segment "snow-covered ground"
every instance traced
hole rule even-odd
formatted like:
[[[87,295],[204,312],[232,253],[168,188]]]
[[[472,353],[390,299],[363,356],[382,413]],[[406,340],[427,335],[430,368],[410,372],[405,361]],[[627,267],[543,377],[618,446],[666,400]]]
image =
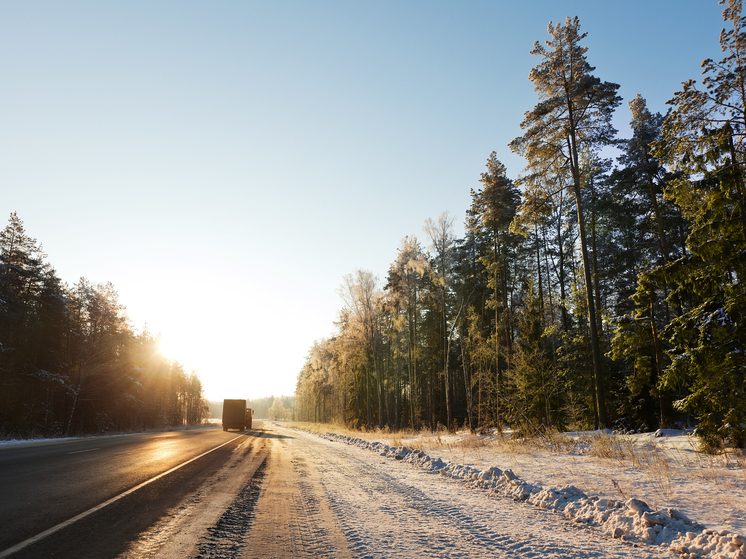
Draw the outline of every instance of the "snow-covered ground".
[[[696,441],[681,431],[668,430],[633,436],[605,433],[575,434],[537,443],[512,443],[499,436],[443,433],[394,434],[337,432],[323,434],[324,438],[359,447],[450,479],[462,480],[462,489],[487,498],[497,495],[528,503],[542,509],[555,511],[577,525],[586,526],[606,537],[635,543],[650,550],[669,550],[677,557],[702,557],[746,558],[746,470],[742,453],[732,452],[717,456],[704,455],[695,451]]]

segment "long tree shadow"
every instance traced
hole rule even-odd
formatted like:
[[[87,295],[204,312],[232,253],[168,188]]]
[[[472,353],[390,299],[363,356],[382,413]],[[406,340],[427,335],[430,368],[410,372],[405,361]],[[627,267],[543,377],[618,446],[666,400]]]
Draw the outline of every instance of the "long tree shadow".
[[[295,437],[283,435],[266,430],[259,428],[255,428],[257,429],[252,429],[244,435],[248,436],[258,436],[263,438],[286,439],[294,439]]]

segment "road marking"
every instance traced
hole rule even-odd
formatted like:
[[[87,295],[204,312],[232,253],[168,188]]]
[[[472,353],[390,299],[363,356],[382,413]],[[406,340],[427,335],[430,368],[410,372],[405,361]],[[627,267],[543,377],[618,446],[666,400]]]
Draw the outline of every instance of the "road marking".
[[[93,451],[100,450],[100,448],[92,448],[94,449],[89,449],[77,451],[69,452],[66,454],[68,455],[80,453],[90,452]]]
[[[0,559],[2,559],[64,528],[113,503],[147,485],[216,450],[244,436],[240,435],[230,440],[164,472],[96,506],[34,536],[17,544],[12,547],[0,552]]]

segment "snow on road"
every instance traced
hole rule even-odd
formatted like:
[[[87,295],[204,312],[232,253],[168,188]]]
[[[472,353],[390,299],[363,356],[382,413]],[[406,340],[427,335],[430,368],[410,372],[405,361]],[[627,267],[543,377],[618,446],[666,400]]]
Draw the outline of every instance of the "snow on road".
[[[585,537],[595,538],[598,546],[608,546],[600,556],[623,556],[624,550],[611,546],[609,540],[630,542],[635,546],[633,555],[637,557],[663,553],[684,557],[706,557],[736,559],[746,559],[746,544],[743,537],[725,527],[708,528],[690,519],[680,510],[672,508],[655,509],[637,498],[613,499],[587,494],[573,485],[543,487],[520,478],[511,470],[502,470],[499,466],[482,467],[445,461],[431,456],[421,450],[412,450],[404,446],[393,447],[380,442],[341,435],[325,434],[325,438],[350,445],[422,471],[433,473],[429,496],[437,494],[437,498],[428,499],[428,515],[438,517],[440,510],[448,510],[447,516],[472,525],[480,525],[485,517],[499,521],[489,525],[504,536],[510,534],[508,549],[513,541],[522,541],[521,520],[513,521],[516,517],[525,519],[529,513],[518,505],[524,503],[565,516],[565,520],[545,538],[545,530],[532,534],[533,547],[524,548],[519,546],[510,554],[524,557],[545,556],[593,556],[592,547],[586,550],[575,545]],[[722,506],[712,506],[708,518],[740,518],[744,511],[739,509],[737,494],[731,493],[731,500],[726,499]],[[408,486],[422,486],[400,469],[393,474],[397,480],[390,485],[399,487],[405,479]],[[706,505],[713,503],[705,487],[696,487],[692,493]],[[565,532],[572,523],[588,529],[582,536],[575,532],[570,539]],[[572,542],[573,552],[562,550],[569,538]],[[507,498],[517,502],[512,509],[506,504]],[[498,537],[500,549],[505,547],[506,539]],[[470,452],[461,447],[462,455],[465,459]],[[535,474],[536,469],[525,464],[528,471]],[[555,461],[562,463],[562,456],[554,455]],[[550,547],[534,553],[542,544]],[[583,478],[575,478],[582,485]],[[421,441],[411,440],[421,446]],[[485,462],[483,455],[478,461]],[[445,539],[452,541],[453,535]],[[488,546],[491,538],[485,540]]]
[[[297,451],[302,449],[308,475],[318,476],[326,500],[337,519],[353,557],[447,557],[480,558],[509,557],[534,558],[651,557],[670,556],[667,550],[604,537],[599,530],[582,528],[552,512],[466,486],[461,481],[435,474],[429,470],[349,444],[342,444],[305,432],[274,427],[279,433],[290,432]]]

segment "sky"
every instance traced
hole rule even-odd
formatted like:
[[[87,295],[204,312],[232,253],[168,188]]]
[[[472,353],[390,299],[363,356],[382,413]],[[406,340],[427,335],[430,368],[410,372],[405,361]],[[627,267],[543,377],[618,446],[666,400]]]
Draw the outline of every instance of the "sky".
[[[313,341],[331,336],[342,303],[338,292],[344,276],[358,269],[371,270],[383,283],[403,237],[415,235],[426,245],[422,224],[447,210],[455,219],[457,236],[489,154],[494,150],[514,179],[526,164],[506,146],[521,133],[520,122],[538,101],[527,75],[539,60],[529,54],[534,42],[548,39],[547,24],[578,15],[595,76],[619,84],[623,101],[614,118],[621,137],[628,137],[628,102],[640,93],[652,111],[661,113],[683,80],[699,78],[702,59],[722,57],[717,40],[723,23],[717,0],[628,0],[617,2],[544,0],[447,2],[434,0],[319,1],[74,1],[0,0],[0,221],[16,211],[30,236],[37,238],[62,281],[112,282],[135,330],[161,334],[164,354],[200,374],[208,399],[290,395]]]

